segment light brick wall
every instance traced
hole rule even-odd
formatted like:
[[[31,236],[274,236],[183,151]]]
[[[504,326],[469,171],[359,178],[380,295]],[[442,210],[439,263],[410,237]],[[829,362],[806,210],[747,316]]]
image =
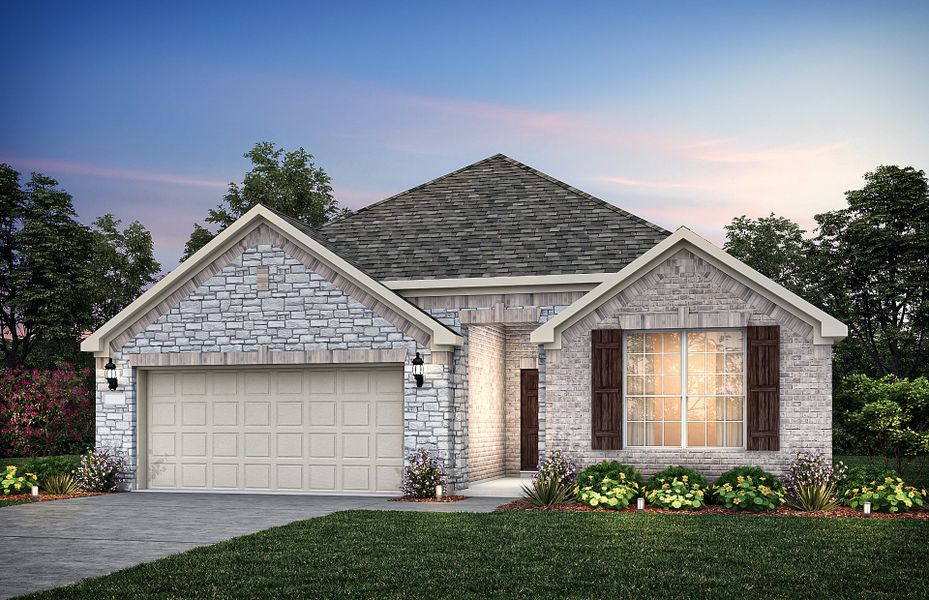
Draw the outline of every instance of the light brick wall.
[[[610,459],[633,465],[647,475],[670,465],[685,465],[713,477],[735,465],[756,465],[780,475],[798,450],[818,450],[831,457],[831,346],[814,346],[811,327],[689,252],[681,250],[588,318],[566,330],[561,350],[547,352],[545,358],[545,448],[566,450],[584,464]],[[660,315],[672,321],[676,314],[692,327],[694,323],[742,322],[753,325],[780,325],[781,388],[780,405],[780,450],[776,452],[753,452],[733,450],[689,449],[624,449],[617,451],[595,451],[591,449],[590,332],[593,328],[628,327],[630,322],[645,321],[650,315]]]
[[[430,352],[395,326],[274,245],[259,245],[245,251],[113,354],[119,373],[120,386],[116,393],[108,392],[102,370],[97,371],[97,445],[117,449],[130,458],[133,484],[137,463],[136,369],[133,365],[133,355],[156,353],[256,352],[261,345],[272,351],[345,350],[356,349],[404,349],[410,358],[418,350],[427,362],[424,388],[417,388],[410,372],[409,359],[404,366],[405,406],[405,448],[407,452],[423,446],[435,451],[446,459],[451,483],[466,485],[467,473],[454,459],[455,447],[463,444],[452,433],[456,421],[454,362],[450,365],[430,364]],[[268,266],[269,287],[266,291],[257,291],[257,266]]]
[[[507,475],[516,475],[520,474],[521,430],[521,371],[524,364],[534,369],[537,365],[538,346],[529,341],[530,334],[537,326],[506,326],[505,331],[505,347],[506,415],[505,419],[506,437],[506,466],[505,470]]]
[[[469,328],[469,359],[468,370],[469,392],[469,430],[470,481],[475,481],[505,475],[506,445],[505,345],[506,337],[502,326],[483,325]]]

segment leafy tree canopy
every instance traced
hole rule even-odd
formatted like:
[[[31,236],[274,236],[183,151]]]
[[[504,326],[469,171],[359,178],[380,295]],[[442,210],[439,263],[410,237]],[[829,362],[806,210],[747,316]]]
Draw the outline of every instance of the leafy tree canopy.
[[[798,294],[804,294],[809,291],[810,276],[808,256],[811,249],[810,243],[804,236],[806,232],[798,225],[789,219],[772,214],[770,216],[752,219],[743,215],[734,219],[731,224],[725,226],[727,240],[724,245],[724,250],[766,276]]]
[[[333,196],[329,177],[323,169],[312,162],[313,156],[302,148],[292,151],[286,151],[271,142],[260,142],[243,155],[251,161],[252,168],[245,176],[242,184],[230,183],[228,191],[218,207],[209,211],[206,222],[218,226],[217,234],[259,203],[313,227],[319,226],[343,212]],[[215,236],[211,231],[197,223],[185,247],[184,260],[201,248]]]
[[[161,266],[153,258],[151,235],[137,222],[120,231],[119,222],[109,215],[99,218],[90,229],[77,221],[71,196],[59,188],[55,180],[35,172],[23,187],[18,174],[10,165],[0,165],[0,337],[0,349],[5,366],[26,365],[44,367],[62,359],[79,360],[78,346],[81,336],[114,315],[152,283]]]

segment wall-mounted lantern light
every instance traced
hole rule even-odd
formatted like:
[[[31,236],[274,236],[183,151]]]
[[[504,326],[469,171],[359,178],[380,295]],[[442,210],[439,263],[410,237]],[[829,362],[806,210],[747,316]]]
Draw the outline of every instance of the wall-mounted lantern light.
[[[118,382],[117,379],[116,366],[110,358],[104,367],[105,375],[110,390],[116,390]]]
[[[412,370],[417,386],[418,387],[422,387],[424,383],[424,362],[418,351],[412,361],[411,359]]]

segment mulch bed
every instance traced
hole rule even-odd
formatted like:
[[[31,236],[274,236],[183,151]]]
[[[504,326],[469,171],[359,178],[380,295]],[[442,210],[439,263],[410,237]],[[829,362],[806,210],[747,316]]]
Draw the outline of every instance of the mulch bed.
[[[417,498],[405,496],[406,497],[391,498],[390,501],[405,502],[420,502],[443,503],[451,503],[466,499],[469,496],[459,495],[453,495],[449,496],[444,496],[440,499],[434,498]]]
[[[782,507],[772,511],[736,511],[717,505],[710,505],[697,510],[669,510],[647,506],[644,512],[662,514],[687,514],[691,515],[712,514],[718,514],[738,516],[762,516],[777,517],[792,516],[815,517],[851,518],[864,518],[860,510],[856,510],[848,507],[841,507],[828,511],[805,512],[786,507]],[[601,508],[595,508],[576,502],[571,502],[560,505],[539,507],[530,505],[525,500],[518,500],[497,507],[496,511],[517,510],[531,510],[561,512],[599,512],[603,513],[624,512],[636,512],[636,508],[630,508],[620,511]],[[917,510],[906,513],[884,513],[872,512],[871,518],[905,518],[929,521],[929,511],[923,510]]]
[[[89,496],[103,495],[107,492],[77,492],[79,493],[68,495],[61,495],[40,493],[37,501],[41,502],[68,499]],[[0,499],[5,500],[11,500],[32,501],[31,493],[27,493],[23,494],[18,494],[0,495]]]

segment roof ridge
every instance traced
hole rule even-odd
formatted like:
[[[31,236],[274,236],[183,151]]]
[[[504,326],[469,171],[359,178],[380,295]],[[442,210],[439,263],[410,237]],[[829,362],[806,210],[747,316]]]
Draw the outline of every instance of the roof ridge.
[[[395,199],[418,190],[425,187],[461,173],[497,158],[512,159],[501,153],[496,154],[467,165],[421,184],[415,186],[368,205],[348,214],[341,215],[325,223],[318,228],[320,230],[331,224],[340,222],[349,219],[358,214],[391,201]]]
[[[582,190],[564,182],[535,168],[503,154],[496,154],[494,158],[498,155],[515,166],[527,171],[586,199],[597,203],[625,217],[633,220],[649,227],[660,233],[666,234],[670,234],[671,232],[658,225],[625,210],[613,204]]]

